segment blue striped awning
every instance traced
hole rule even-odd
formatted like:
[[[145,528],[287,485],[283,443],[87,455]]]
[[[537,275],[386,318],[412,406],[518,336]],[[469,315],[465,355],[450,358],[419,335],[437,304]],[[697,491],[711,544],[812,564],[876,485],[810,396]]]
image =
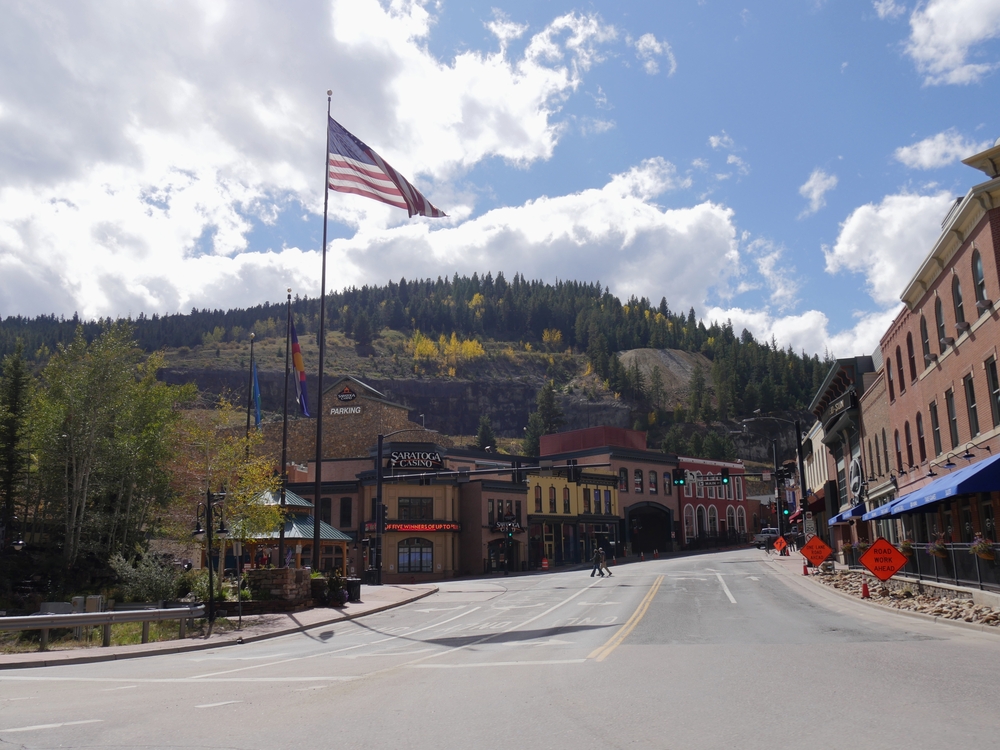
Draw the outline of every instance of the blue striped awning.
[[[846,523],[849,519],[861,516],[865,511],[865,507],[863,503],[860,503],[834,516],[828,520],[828,525],[831,526],[840,523]]]
[[[1000,491],[1000,456],[994,456],[962,468],[936,480],[905,496],[893,504],[891,513],[895,516],[914,511],[925,506],[946,500],[958,495],[983,492]]]
[[[869,512],[863,514],[861,518],[862,521],[868,521],[873,520],[890,515],[893,507],[897,501],[893,500],[885,503]]]

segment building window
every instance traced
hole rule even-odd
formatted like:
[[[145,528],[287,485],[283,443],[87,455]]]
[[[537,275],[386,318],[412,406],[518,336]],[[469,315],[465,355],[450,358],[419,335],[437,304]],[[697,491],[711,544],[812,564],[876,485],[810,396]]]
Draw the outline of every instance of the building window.
[[[732,479],[730,479],[730,483],[725,486],[725,491],[726,499],[732,500],[733,498]]]
[[[889,447],[888,443],[885,429],[883,427],[882,432],[882,442],[884,462],[886,470],[886,473],[890,471]]]
[[[895,450],[896,456],[897,470],[898,474],[903,472],[903,464],[899,432],[897,429],[894,433]]]
[[[713,536],[718,536],[718,512],[716,506],[712,505],[708,509],[708,533]]]
[[[931,354],[927,324],[924,316],[921,316],[920,323],[920,330],[922,351],[925,367],[931,363]]]
[[[634,469],[634,488],[636,493],[643,493],[643,471],[640,469]]]
[[[493,526],[495,522],[494,507],[494,500],[489,498],[487,502],[488,520],[488,525]]]
[[[433,520],[433,498],[399,498],[398,503],[398,513],[397,518],[400,520]]]
[[[974,438],[980,433],[979,427],[977,407],[973,378],[970,373],[963,380],[967,404],[968,418],[970,430],[970,436]]]
[[[612,510],[612,495],[611,490],[604,490],[604,511],[605,515],[611,515],[613,511]]]
[[[906,340],[908,361],[911,383],[917,380],[917,369],[913,344],[912,334],[908,332]]]
[[[742,534],[746,534],[746,516],[745,509],[741,506],[737,508],[737,529],[738,533]]]
[[[684,469],[686,480],[684,486],[684,497],[692,497],[693,495],[692,484],[693,486],[693,474]]]
[[[987,376],[989,396],[991,408],[993,424],[994,427],[1000,426],[1000,380],[998,380],[998,376],[996,359],[991,357],[986,363],[985,367]]]
[[[716,495],[715,486],[710,484],[706,487],[707,493],[707,497],[711,499],[715,499]],[[706,472],[706,479],[711,480],[714,475],[710,472]]]
[[[342,497],[340,500],[340,528],[350,528],[352,525],[352,520],[353,499],[350,497]]]
[[[735,510],[732,506],[728,506],[727,509],[726,514],[727,532],[732,533],[735,529],[735,521],[736,515]]]
[[[916,416],[916,426],[918,446],[920,460],[922,464],[926,459],[926,447],[922,415],[919,411]]]
[[[949,426],[951,445],[953,449],[957,447],[959,440],[957,417],[954,399],[954,394],[952,389],[948,389],[945,393],[947,418]]]
[[[956,325],[965,321],[963,302],[960,281],[957,275],[953,277],[952,287],[953,303],[956,321]]]
[[[904,425],[904,433],[906,446],[907,462],[909,468],[914,467],[914,457],[912,445],[911,432],[910,426],[907,420]]]
[[[563,488],[563,512],[566,514],[570,514],[571,512],[570,491],[568,486]]]
[[[628,492],[628,470],[622,467],[619,471],[619,492]]]
[[[936,402],[929,403],[929,413],[930,417],[933,443],[935,456],[939,456],[943,451],[941,438],[939,421]]]
[[[557,505],[556,490],[554,486],[550,486],[549,491],[549,512],[553,514],[557,513]]]
[[[522,500],[515,500],[515,514],[517,523],[523,525],[522,510]]]
[[[905,393],[906,387],[901,350],[900,346],[896,346],[896,363],[899,376],[899,392],[901,395]]]
[[[696,496],[700,498],[704,497],[704,487],[702,483],[702,475],[701,471],[696,471],[695,473]]]
[[[937,297],[935,301],[935,314],[937,333],[939,340],[939,353],[944,354],[947,344],[946,340],[947,336],[943,313],[943,306],[940,297]]]
[[[689,504],[684,507],[684,525],[685,541],[687,542],[695,536],[694,527],[694,508]]]
[[[591,514],[591,491],[585,488],[583,495],[583,514]],[[600,494],[600,490],[594,489],[593,491],[595,500],[599,502]]]
[[[885,365],[888,392],[890,401],[894,401],[895,397],[893,378],[893,367],[891,358],[887,358]]]
[[[978,250],[973,252],[972,260],[972,268],[974,285],[977,307],[980,316],[986,312],[987,306],[985,303],[987,299],[983,267],[980,254]]]
[[[542,488],[539,486],[535,486],[534,490],[535,498],[534,496],[535,513],[542,513]]]
[[[429,540],[418,538],[411,538],[401,541],[398,545],[398,573],[431,573],[433,569],[433,545]]]
[[[657,472],[651,470],[648,475],[649,487],[649,494],[658,494],[658,481]]]
[[[874,439],[875,445],[874,455],[875,453],[875,465],[877,468],[877,472],[878,476],[882,476],[881,459],[879,444],[879,439],[877,433]]]
[[[325,523],[332,524],[332,498],[321,498],[320,503],[320,520]]]
[[[742,477],[734,477],[733,481],[736,487],[736,498],[739,502],[743,500],[743,490]]]
[[[869,463],[869,467],[874,467],[875,464],[874,459],[874,454],[872,448],[872,441],[870,440],[868,441]]]

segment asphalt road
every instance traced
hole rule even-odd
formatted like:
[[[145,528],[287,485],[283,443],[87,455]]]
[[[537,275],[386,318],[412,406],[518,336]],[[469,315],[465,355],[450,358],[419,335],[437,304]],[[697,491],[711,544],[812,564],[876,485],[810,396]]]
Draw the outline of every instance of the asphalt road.
[[[745,550],[627,565],[603,580],[580,571],[444,583],[439,594],[381,614],[253,644],[123,661],[0,672],[0,747],[199,748],[512,748],[769,748],[914,748],[990,746],[1000,734],[997,704],[999,636],[928,623],[843,599],[774,567],[761,551]]]

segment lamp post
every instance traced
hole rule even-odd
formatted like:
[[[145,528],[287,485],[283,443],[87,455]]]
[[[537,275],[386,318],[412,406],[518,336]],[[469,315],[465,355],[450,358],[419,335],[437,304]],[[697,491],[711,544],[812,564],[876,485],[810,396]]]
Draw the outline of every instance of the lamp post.
[[[215,615],[214,574],[211,555],[213,540],[213,534],[223,539],[229,534],[225,526],[222,512],[225,493],[213,493],[207,489],[205,502],[199,502],[196,508],[196,524],[193,533],[194,538],[200,541],[207,537],[207,558],[209,577],[208,635],[210,636],[214,625]],[[219,527],[213,531],[213,514],[217,508],[219,515]],[[204,518],[205,527],[201,526]]]
[[[405,428],[385,434],[377,434],[377,449],[375,466],[376,480],[376,489],[375,506],[373,510],[373,519],[376,524],[375,554],[376,585],[382,585],[382,538],[384,533],[385,515],[385,508],[382,501],[383,474],[382,469],[384,438],[407,432],[435,432],[420,428]]]

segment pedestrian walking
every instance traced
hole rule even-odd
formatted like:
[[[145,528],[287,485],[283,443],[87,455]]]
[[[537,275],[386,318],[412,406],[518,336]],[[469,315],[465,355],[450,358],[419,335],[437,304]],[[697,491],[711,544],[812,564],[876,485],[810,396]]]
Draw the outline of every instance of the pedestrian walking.
[[[593,568],[591,573],[591,577],[594,577],[595,573],[599,573],[602,578],[604,574],[601,570],[602,551],[599,547],[595,547],[592,562],[593,560]]]
[[[602,548],[600,551],[600,559],[601,575],[604,575],[603,571],[607,571],[607,574],[609,577],[613,575],[607,565],[606,553]]]

